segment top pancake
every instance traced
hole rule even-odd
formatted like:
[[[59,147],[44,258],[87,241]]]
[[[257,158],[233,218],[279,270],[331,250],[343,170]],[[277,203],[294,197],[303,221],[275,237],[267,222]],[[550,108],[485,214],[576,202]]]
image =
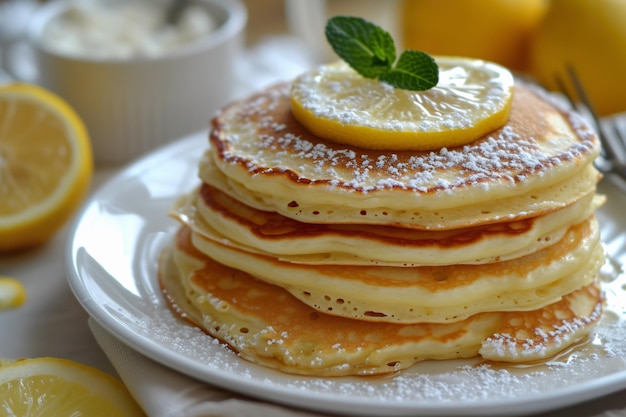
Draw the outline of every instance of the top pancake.
[[[466,146],[434,151],[385,152],[352,148],[318,138],[300,126],[291,114],[288,84],[275,85],[256,95],[227,107],[214,118],[210,148],[200,164],[200,178],[247,205],[260,210],[272,211],[303,222],[330,223],[389,224],[419,229],[449,229],[530,218],[566,207],[594,190],[600,174],[591,165],[599,150],[597,138],[581,118],[558,107],[539,91],[517,82],[509,122],[501,128]]]

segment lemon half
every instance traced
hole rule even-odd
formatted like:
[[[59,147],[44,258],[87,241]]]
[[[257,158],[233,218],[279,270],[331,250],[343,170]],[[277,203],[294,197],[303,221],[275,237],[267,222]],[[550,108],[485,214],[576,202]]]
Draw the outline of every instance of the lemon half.
[[[39,244],[47,240],[64,225],[80,204],[88,191],[93,169],[92,152],[86,128],[74,110],[63,100],[47,90],[30,84],[15,83],[0,87],[0,251],[19,249]]]
[[[121,382],[112,376],[92,367],[76,362],[64,359],[44,357],[40,358],[18,360],[13,362],[7,361],[0,368],[0,408],[2,415],[28,417],[59,416],[73,416],[108,417],[112,416],[127,417],[146,416]]]
[[[458,146],[469,143],[489,132],[503,126],[509,117],[514,85],[514,78],[510,71],[499,65],[481,60],[452,57],[436,57],[439,68],[439,82],[436,87],[425,91],[412,91],[399,89],[373,79],[364,78],[346,64],[338,63],[323,66],[298,77],[292,84],[291,96],[292,112],[297,121],[317,136],[339,143],[377,150],[426,150]]]

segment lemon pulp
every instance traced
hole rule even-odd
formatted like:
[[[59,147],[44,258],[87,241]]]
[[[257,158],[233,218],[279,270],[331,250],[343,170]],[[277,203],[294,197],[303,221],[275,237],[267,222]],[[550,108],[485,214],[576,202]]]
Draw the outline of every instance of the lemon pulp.
[[[19,249],[44,242],[64,224],[78,207],[88,190],[93,169],[91,147],[86,129],[75,111],[64,101],[52,93],[40,87],[21,83],[14,83],[0,88],[0,251]]]
[[[323,66],[300,76],[292,83],[291,100],[293,115],[302,125],[317,136],[336,142],[369,149],[388,150],[425,150],[458,146],[469,143],[506,123],[510,112],[514,83],[514,79],[510,71],[499,65],[481,60],[451,57],[436,57],[440,72],[438,86],[426,91],[411,91],[399,89],[373,79],[364,78],[346,64],[338,63]]]
[[[44,357],[40,358],[18,360],[13,362],[7,361],[0,368],[0,409],[12,416],[32,417],[55,416],[87,416],[96,417],[103,416],[137,417],[145,415],[120,381],[97,369],[72,361],[64,359]]]

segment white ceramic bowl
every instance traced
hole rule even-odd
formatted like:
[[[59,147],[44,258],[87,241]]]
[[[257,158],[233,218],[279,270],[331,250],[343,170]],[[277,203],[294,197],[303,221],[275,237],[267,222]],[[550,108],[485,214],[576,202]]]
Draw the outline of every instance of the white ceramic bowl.
[[[130,58],[97,58],[61,52],[42,41],[45,25],[52,19],[67,11],[71,3],[66,0],[55,0],[44,5],[35,16],[29,29],[29,39],[36,52],[38,75],[36,82],[65,98],[77,111],[87,126],[93,147],[96,165],[108,165],[125,163],[156,147],[196,131],[208,128],[210,119],[216,110],[227,102],[233,94],[234,68],[237,57],[243,47],[243,34],[247,19],[246,7],[238,0],[193,0],[198,4],[206,7],[218,22],[217,29],[194,41],[181,45],[165,54],[152,57],[139,56]]]

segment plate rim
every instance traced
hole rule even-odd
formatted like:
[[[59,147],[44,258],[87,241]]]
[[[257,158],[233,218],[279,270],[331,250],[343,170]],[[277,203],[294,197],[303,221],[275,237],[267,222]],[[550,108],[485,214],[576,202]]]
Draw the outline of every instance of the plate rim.
[[[184,154],[187,148],[204,140],[208,147],[208,131],[202,130],[160,147],[125,165],[92,192],[71,223],[65,247],[65,260],[67,280],[73,294],[88,315],[115,337],[134,350],[162,365],[207,383],[238,393],[284,405],[320,412],[379,416],[381,412],[391,416],[444,415],[467,416],[479,413],[483,415],[497,415],[505,411],[510,415],[525,415],[575,405],[626,388],[626,369],[576,384],[560,387],[551,391],[518,398],[502,398],[492,401],[463,400],[455,403],[424,400],[381,403],[378,399],[360,398],[358,409],[354,409],[354,398],[334,395],[327,393],[295,390],[285,397],[285,387],[259,384],[255,379],[245,379],[235,374],[212,372],[207,376],[205,368],[193,368],[193,359],[176,352],[169,350],[143,335],[133,332],[128,325],[115,319],[91,297],[76,264],[75,238],[90,209],[106,191],[125,179],[133,178],[149,170],[160,161]],[[309,404],[312,399],[316,404]]]

